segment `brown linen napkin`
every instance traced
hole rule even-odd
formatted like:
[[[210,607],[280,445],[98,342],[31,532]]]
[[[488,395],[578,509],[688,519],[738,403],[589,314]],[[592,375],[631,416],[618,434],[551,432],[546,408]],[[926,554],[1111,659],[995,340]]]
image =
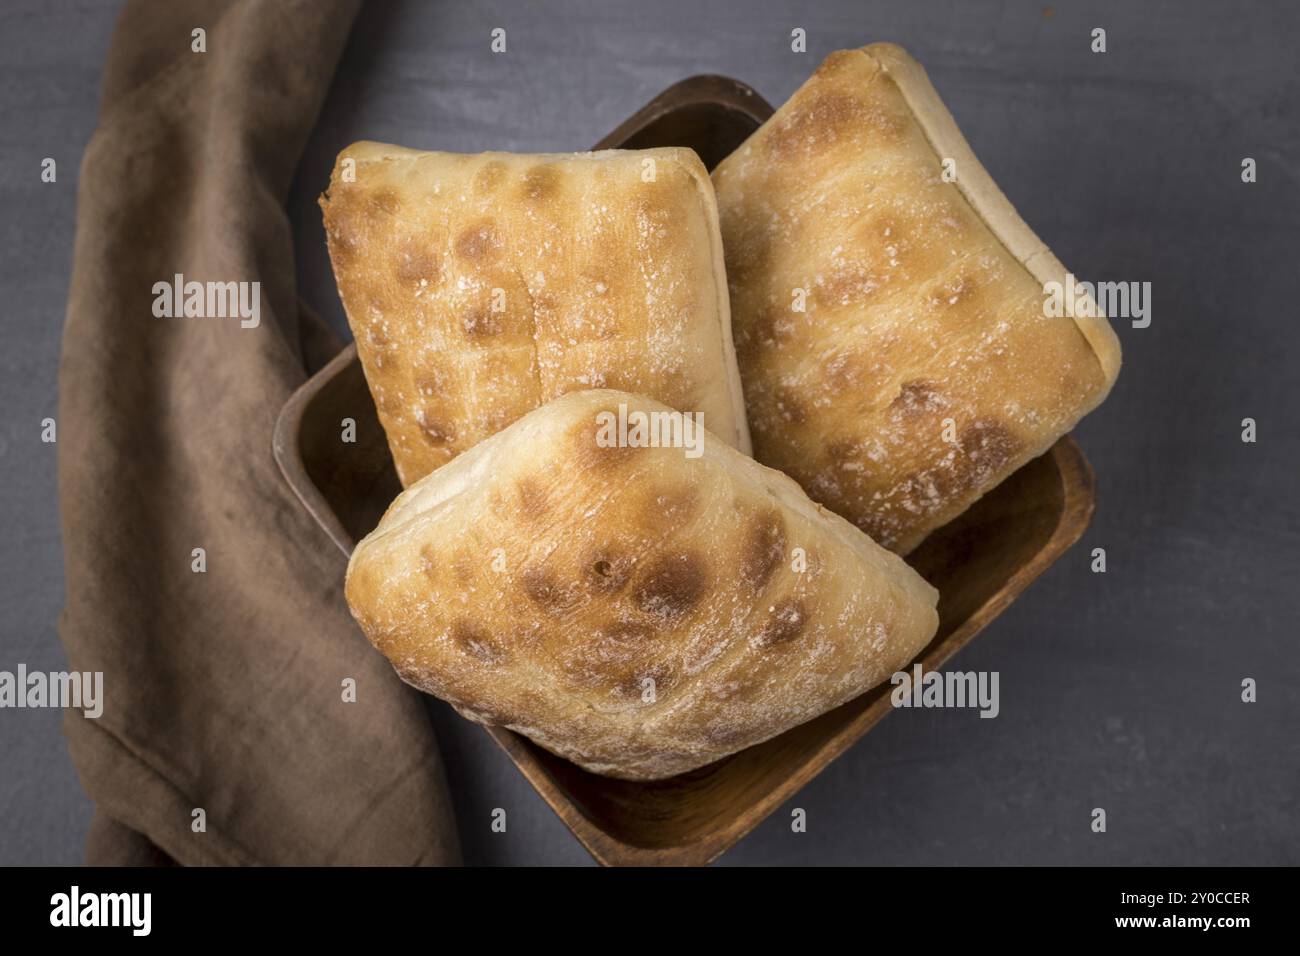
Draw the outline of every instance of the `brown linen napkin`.
[[[104,672],[102,718],[70,711],[65,726],[77,771],[99,811],[88,842],[89,863],[175,862],[186,864],[446,864],[460,859],[440,755],[421,701],[355,630],[341,595],[345,561],[295,501],[272,460],[272,424],[325,338],[318,320],[299,313],[289,226],[282,204],[357,8],[353,1],[128,2],[117,27],[104,74],[100,126],[85,153],[81,174],[74,268],[63,344],[58,435],[67,597],[60,631],[73,669]],[[155,285],[180,273],[185,281],[260,282],[260,325],[245,328],[238,317],[155,317]],[[195,28],[206,29],[206,53],[191,51]],[[206,572],[193,570],[195,548],[206,550]],[[346,678],[356,681],[356,703],[342,699]],[[194,832],[194,810],[202,808],[207,830]]]

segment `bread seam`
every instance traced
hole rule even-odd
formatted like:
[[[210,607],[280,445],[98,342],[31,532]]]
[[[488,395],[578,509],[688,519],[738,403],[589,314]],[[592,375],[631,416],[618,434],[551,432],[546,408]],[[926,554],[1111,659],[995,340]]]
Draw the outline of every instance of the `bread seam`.
[[[538,344],[536,300],[527,282],[518,266],[512,265],[513,270],[528,300],[530,313],[529,331],[535,369],[535,379],[537,390],[537,400],[540,405],[545,389],[540,351]]]
[[[738,450],[751,458],[753,453],[743,393],[743,386],[735,353],[731,319],[729,289],[725,266],[725,256],[721,238],[719,215],[712,180],[706,170],[702,176],[696,168],[687,168],[704,208],[710,229],[715,290],[722,337],[722,352],[731,394]],[[691,154],[703,165],[697,154],[690,150]]]

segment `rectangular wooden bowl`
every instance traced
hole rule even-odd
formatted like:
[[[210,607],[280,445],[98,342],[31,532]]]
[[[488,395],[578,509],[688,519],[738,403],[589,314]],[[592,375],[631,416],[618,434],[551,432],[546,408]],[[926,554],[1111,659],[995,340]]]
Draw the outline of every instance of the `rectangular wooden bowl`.
[[[891,711],[887,684],[784,734],[693,772],[664,781],[636,783],[593,775],[502,728],[486,729],[535,788],[601,864],[704,864],[720,856]],[[919,658],[926,670],[937,669],[997,616],[1083,533],[1094,509],[1094,476],[1078,446],[1066,436],[1044,455],[1024,466],[957,520],[933,534],[908,560],[940,592],[938,633]],[[280,414],[274,436],[274,456],[295,494],[346,556],[376,524],[400,488],[355,348],[352,344],[295,392]],[[711,169],[770,115],[773,109],[746,85],[718,76],[699,76],[670,87],[595,147],[692,146]],[[355,419],[357,442],[345,445],[339,438],[344,418]]]

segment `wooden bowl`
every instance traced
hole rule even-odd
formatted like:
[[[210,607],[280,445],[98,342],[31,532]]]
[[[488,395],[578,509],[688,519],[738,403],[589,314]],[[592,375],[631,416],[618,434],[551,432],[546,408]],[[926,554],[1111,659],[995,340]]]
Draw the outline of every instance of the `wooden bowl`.
[[[486,728],[518,768],[601,864],[704,864],[720,856],[891,711],[888,683],[778,737],[700,769],[664,781],[637,783],[593,775],[504,728]],[[908,561],[940,591],[938,633],[918,658],[926,670],[937,669],[984,628],[1083,533],[1094,509],[1094,484],[1091,469],[1075,442],[1065,436],[1046,454],[1026,464],[962,516],[930,536]],[[354,345],[350,345],[292,396],[279,416],[274,435],[274,456],[295,494],[345,555],[374,527],[400,488]],[[718,76],[699,76],[674,85],[606,137],[595,148],[689,145],[711,169],[771,114],[773,109],[747,85]],[[356,420],[356,443],[344,445],[339,438],[344,417]]]

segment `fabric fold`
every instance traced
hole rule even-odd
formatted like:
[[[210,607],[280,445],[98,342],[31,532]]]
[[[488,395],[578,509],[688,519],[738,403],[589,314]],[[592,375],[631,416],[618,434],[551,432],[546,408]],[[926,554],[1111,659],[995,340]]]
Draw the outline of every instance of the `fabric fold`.
[[[64,726],[82,783],[101,812],[87,844],[91,862],[107,866],[168,856],[181,864],[456,864],[459,850],[441,759],[422,703],[358,634],[341,595],[345,561],[297,503],[272,460],[271,434],[279,409],[334,342],[320,321],[300,308],[295,287],[291,230],[282,204],[357,10],[357,2],[128,2],[118,24],[104,73],[100,125],[82,159],[74,265],[60,368],[58,436],[67,597],[60,630],[73,669],[104,672],[104,712],[96,721],[71,711]],[[207,289],[196,316],[160,288]],[[205,53],[192,50],[194,29],[205,30]],[[346,681],[355,681],[355,703],[344,698]]]

